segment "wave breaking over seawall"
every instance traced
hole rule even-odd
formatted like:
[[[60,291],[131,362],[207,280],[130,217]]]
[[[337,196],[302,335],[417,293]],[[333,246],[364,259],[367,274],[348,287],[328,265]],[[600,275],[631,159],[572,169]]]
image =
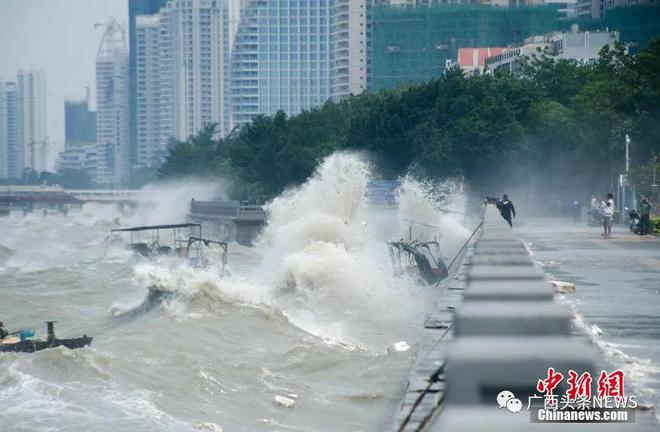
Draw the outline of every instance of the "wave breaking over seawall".
[[[261,308],[269,313],[280,313],[298,328],[329,343],[362,347],[381,353],[388,344],[396,341],[383,328],[412,320],[417,321],[422,319],[426,302],[416,281],[403,278],[394,279],[392,265],[385,242],[408,233],[409,221],[415,219],[447,231],[446,239],[442,240],[445,258],[451,256],[468,234],[455,215],[438,212],[438,206],[450,206],[458,211],[464,207],[462,199],[448,194],[457,192],[455,188],[444,188],[440,193],[431,190],[430,184],[405,178],[399,191],[401,206],[393,210],[370,205],[365,191],[373,173],[369,163],[358,155],[341,152],[327,157],[309,180],[299,187],[287,191],[266,205],[269,216],[267,225],[251,251],[243,251],[238,259],[249,261],[251,265],[236,265],[233,252],[237,245],[230,245],[231,276],[222,277],[215,271],[201,271],[182,265],[139,264],[136,268],[136,282],[143,286],[157,285],[165,291],[179,294],[178,301],[189,301],[201,297],[214,301],[230,302]],[[424,237],[430,233],[418,231],[417,235]],[[432,202],[438,197],[442,197],[443,202]]]
[[[0,242],[7,249],[0,279],[7,308],[2,318],[12,329],[37,327],[46,313],[58,320],[58,335],[88,334],[95,337],[92,347],[73,352],[58,349],[27,356],[11,354],[0,356],[0,400],[11,414],[0,419],[0,429],[95,431],[134,430],[192,431],[200,424],[217,424],[225,430],[288,431],[382,430],[390,420],[383,416],[397,403],[412,351],[387,355],[386,346],[404,339],[413,345],[438,288],[422,286],[410,277],[395,278],[386,242],[404,237],[413,218],[449,231],[439,240],[447,257],[464,232],[454,228],[461,218],[441,212],[449,198],[460,211],[460,198],[444,196],[437,187],[409,178],[403,179],[399,207],[373,205],[365,193],[374,170],[364,159],[352,153],[337,153],[324,160],[307,183],[287,191],[267,204],[268,223],[253,249],[230,243],[228,273],[221,275],[221,254],[210,254],[211,267],[199,270],[172,258],[136,262],[128,251],[110,249],[104,240],[112,227],[182,221],[190,199],[211,199],[222,195],[222,188],[183,186],[163,202],[139,207],[134,215],[124,214],[112,206],[88,205],[65,216],[11,216]],[[123,320],[112,316],[137,310],[153,284],[170,295],[162,304]],[[274,404],[274,395],[298,394],[296,407],[289,411]]]

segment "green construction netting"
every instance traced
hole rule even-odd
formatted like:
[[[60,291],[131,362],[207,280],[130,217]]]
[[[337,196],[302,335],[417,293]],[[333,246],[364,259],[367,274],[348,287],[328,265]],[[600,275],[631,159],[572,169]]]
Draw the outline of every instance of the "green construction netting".
[[[446,65],[447,60],[456,61],[458,49],[465,47],[502,47],[522,42],[525,37],[547,33],[559,29],[557,11],[550,7],[521,7],[503,8],[484,6],[470,6],[455,6],[415,7],[375,7],[373,13],[372,53],[373,89],[379,89],[392,87],[405,82],[422,82],[441,75]]]

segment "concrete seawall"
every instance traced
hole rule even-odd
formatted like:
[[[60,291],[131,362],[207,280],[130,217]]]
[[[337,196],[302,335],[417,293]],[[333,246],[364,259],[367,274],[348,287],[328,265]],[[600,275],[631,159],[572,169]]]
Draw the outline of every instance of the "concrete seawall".
[[[572,312],[565,303],[555,300],[554,290],[545,279],[545,274],[532,260],[525,244],[517,238],[493,205],[487,205],[481,230],[467,246],[458,270],[441,294],[441,299],[426,319],[415,362],[410,375],[408,386],[395,420],[393,431],[525,431],[529,430],[570,431],[577,430],[646,431],[659,429],[652,409],[633,409],[634,423],[531,423],[538,409],[528,408],[528,398],[541,393],[535,389],[537,381],[547,376],[550,366],[566,376],[555,391],[558,395],[566,393],[568,371],[589,372],[593,378],[593,395],[600,370],[612,372],[614,368],[604,363],[601,351],[574,325]],[[520,413],[498,407],[497,395],[504,390],[510,391],[523,403]]]
[[[261,206],[251,205],[243,205],[236,201],[201,201],[191,200],[188,220],[204,224],[204,232],[228,242],[235,242],[248,247],[261,231],[266,222],[266,213]]]

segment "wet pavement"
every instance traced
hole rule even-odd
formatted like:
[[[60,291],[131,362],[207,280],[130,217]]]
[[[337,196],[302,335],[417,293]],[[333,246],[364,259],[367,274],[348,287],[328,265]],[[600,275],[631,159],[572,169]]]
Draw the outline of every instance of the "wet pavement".
[[[564,296],[598,340],[610,362],[623,369],[638,394],[656,406],[660,406],[660,237],[640,236],[629,233],[627,227],[615,226],[611,238],[601,237],[602,228],[590,227],[583,223],[575,225],[571,219],[551,219],[514,220],[514,234],[528,243],[534,259],[539,262],[552,279],[573,282],[576,286],[576,292]]]

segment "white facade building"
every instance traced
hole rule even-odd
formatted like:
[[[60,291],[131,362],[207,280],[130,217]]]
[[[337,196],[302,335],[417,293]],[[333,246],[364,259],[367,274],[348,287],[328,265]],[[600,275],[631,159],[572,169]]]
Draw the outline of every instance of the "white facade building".
[[[552,57],[558,59],[575,60],[584,64],[594,63],[598,58],[600,50],[606,45],[612,48],[619,39],[619,32],[581,32],[575,24],[571,32],[556,32],[543,36],[534,36],[527,38],[522,46],[509,49],[501,54],[487,58],[485,64],[487,72],[491,73],[497,70],[503,70],[513,74],[520,74],[520,61],[523,56],[530,56],[544,50]]]
[[[113,19],[107,25],[98,52],[96,60],[97,127],[97,147],[98,163],[95,182],[99,185],[113,186],[117,187],[126,185],[128,181],[130,165],[128,118],[128,54],[126,46],[124,29]]]
[[[136,75],[137,161],[140,166],[153,166],[162,160],[170,138],[184,140],[200,131],[206,124],[217,123],[219,135],[223,136],[260,114],[274,115],[280,109],[290,115],[324,103],[329,99],[337,100],[352,94],[358,94],[369,87],[370,16],[373,0],[311,0],[289,1],[237,0],[170,0],[158,14],[136,17]]]
[[[242,2],[240,22],[233,44],[230,84],[231,94],[231,109],[233,125],[241,126],[260,114],[273,115],[281,109],[288,115],[295,115],[303,110],[322,105],[329,99],[339,100],[352,94],[356,95],[369,88],[371,28],[370,17],[374,0],[323,0],[271,1],[249,0]]]
[[[373,0],[334,0],[332,8],[331,29],[331,94],[333,99],[338,100],[351,94],[356,95],[368,88],[367,80],[369,75],[370,63],[368,56],[371,30],[370,25],[370,17]]]
[[[18,164],[22,164],[23,168],[29,168],[39,172],[46,170],[48,150],[46,131],[46,90],[45,75],[43,70],[19,70],[17,76],[17,84],[19,95],[19,129],[23,144],[21,149],[19,146]]]
[[[250,0],[243,8],[232,54],[231,86],[232,94],[232,112],[234,124],[239,127],[260,114],[273,115],[280,110],[289,115],[299,114],[302,110],[321,105],[331,98],[331,28],[333,0],[308,0],[268,2],[257,0]]]
[[[579,32],[576,24],[572,32],[561,32],[551,39],[551,52],[556,58],[573,59],[585,64],[592,63],[598,59],[600,50],[605,46],[609,46],[612,50],[619,39],[619,35],[617,31],[607,32],[602,32],[598,31],[594,32]]]
[[[171,61],[172,104],[173,112],[172,118],[173,136],[181,140],[195,134],[208,124],[218,123],[218,133],[223,136],[230,131],[229,103],[227,89],[231,43],[229,36],[229,4],[227,0],[190,0],[184,1],[174,0],[167,3],[167,22],[170,45]]]
[[[4,82],[0,80],[0,178],[20,177],[21,171],[17,166],[17,150],[19,146],[19,138],[17,133],[18,119],[18,91],[15,82]]]
[[[171,129],[167,123],[168,119],[166,113],[167,109],[166,102],[170,87],[167,79],[169,75],[162,68],[161,59],[166,50],[161,45],[161,41],[165,42],[161,36],[160,14],[149,16],[137,16],[135,26],[136,78],[137,154],[137,164],[142,167],[148,167],[159,164],[164,155],[168,138]]]
[[[227,81],[229,70],[232,31],[235,31],[238,11],[231,8],[240,8],[240,0],[172,0],[156,14],[136,17],[136,74],[137,96],[137,161],[140,166],[157,166],[166,154],[168,141],[172,138],[183,140],[197,133],[208,124],[217,124],[218,135],[226,135],[231,129]]]
[[[56,171],[67,170],[84,171],[88,173],[91,178],[95,178],[99,175],[96,171],[98,163],[97,147],[83,144],[73,144],[68,146],[64,151],[60,152],[56,165]]]
[[[45,87],[45,76],[42,70],[19,70],[15,81],[0,81],[0,178],[21,178],[25,169],[30,169],[40,172],[47,169],[47,158],[48,148],[46,132]]]
[[[11,84],[7,83],[0,79],[0,178],[9,178],[9,160],[10,146],[11,146],[8,133],[8,100],[11,89]]]

